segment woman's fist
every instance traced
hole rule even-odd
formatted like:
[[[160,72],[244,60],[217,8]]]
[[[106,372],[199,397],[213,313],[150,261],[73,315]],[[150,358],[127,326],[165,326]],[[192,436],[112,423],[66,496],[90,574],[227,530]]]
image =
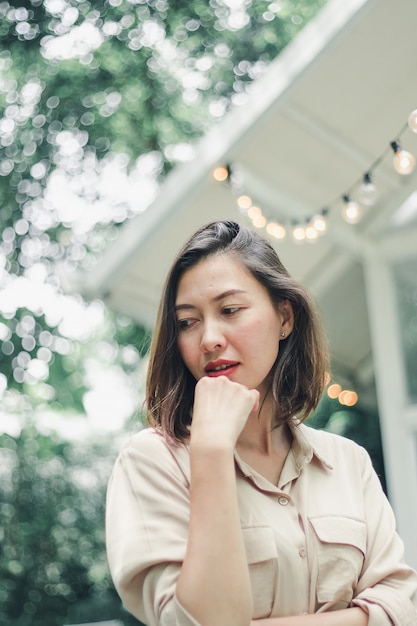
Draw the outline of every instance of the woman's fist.
[[[193,415],[191,430],[191,441],[203,443],[207,445],[224,446],[234,446],[251,412],[257,410],[259,405],[259,391],[251,390],[240,384],[229,380],[225,375],[212,378],[206,376],[196,382]]]

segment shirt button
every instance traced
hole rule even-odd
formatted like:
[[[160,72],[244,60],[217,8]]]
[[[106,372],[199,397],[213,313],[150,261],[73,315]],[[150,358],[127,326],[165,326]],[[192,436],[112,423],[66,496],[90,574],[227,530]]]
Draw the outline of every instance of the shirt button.
[[[288,499],[286,497],[282,496],[281,495],[278,499],[278,503],[283,506],[286,506],[288,503]]]
[[[299,555],[301,558],[305,558],[306,554],[305,546],[304,548],[303,546],[299,548]]]

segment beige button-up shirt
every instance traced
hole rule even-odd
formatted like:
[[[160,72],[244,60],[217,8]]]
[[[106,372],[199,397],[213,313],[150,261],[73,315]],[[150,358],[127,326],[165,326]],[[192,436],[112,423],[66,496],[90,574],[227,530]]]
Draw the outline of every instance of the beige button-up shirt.
[[[282,471],[278,486],[272,484],[248,465],[235,452],[237,487],[241,522],[251,579],[254,608],[253,619],[295,615],[341,609],[358,604],[369,614],[369,626],[417,626],[417,611],[415,601],[417,574],[403,562],[403,543],[396,533],[394,516],[366,451],[350,440],[302,425],[291,424],[293,444]],[[175,594],[176,582],[186,550],[189,513],[190,460],[188,445],[168,443],[156,430],[146,429],[135,435],[120,453],[109,482],[106,521],[108,560],[114,583],[127,609],[148,626],[199,626],[179,603]]]

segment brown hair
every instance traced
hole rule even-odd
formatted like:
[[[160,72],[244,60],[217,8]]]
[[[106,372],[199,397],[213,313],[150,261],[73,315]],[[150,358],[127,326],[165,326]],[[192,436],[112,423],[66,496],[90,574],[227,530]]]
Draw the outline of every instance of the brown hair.
[[[208,224],[197,231],[185,244],[178,254],[171,267],[163,290],[151,347],[146,389],[147,419],[149,426],[159,426],[165,434],[181,441],[189,435],[188,427],[191,422],[195,380],[181,359],[177,345],[178,329],[175,311],[175,303],[179,279],[185,271],[211,255],[222,253],[233,254],[267,290],[273,303],[290,302],[294,312],[294,328],[290,335],[281,342],[278,356],[272,370],[271,387],[274,399],[280,411],[281,420],[287,420],[296,415],[300,420],[306,419],[317,406],[323,391],[328,363],[327,343],[314,305],[305,289],[289,275],[272,246],[257,233],[233,221],[221,221]]]

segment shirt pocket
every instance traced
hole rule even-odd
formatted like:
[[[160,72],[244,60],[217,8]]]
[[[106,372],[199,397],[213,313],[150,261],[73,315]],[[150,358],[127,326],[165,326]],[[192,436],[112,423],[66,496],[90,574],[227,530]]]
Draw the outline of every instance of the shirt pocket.
[[[271,528],[267,526],[253,526],[242,528],[250,576],[253,598],[253,618],[256,619],[269,616],[272,610],[274,599],[276,585],[277,571],[277,550],[273,532]]]
[[[360,576],[366,551],[367,529],[365,522],[360,520],[341,516],[322,516],[309,519],[317,540],[317,563],[318,567],[317,590],[317,603],[336,602],[343,602],[348,606],[351,601]]]

